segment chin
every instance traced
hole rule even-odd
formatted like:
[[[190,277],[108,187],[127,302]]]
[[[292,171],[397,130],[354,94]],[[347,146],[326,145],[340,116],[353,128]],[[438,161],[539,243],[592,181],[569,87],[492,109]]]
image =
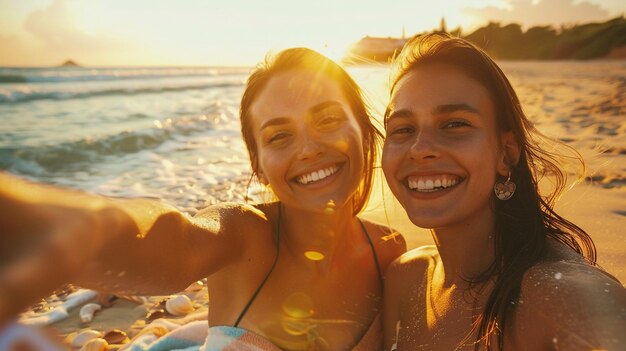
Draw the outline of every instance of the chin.
[[[447,222],[442,216],[438,216],[431,213],[425,213],[425,211],[421,211],[409,212],[407,210],[407,215],[412,223],[420,228],[429,229],[437,228],[445,226]]]

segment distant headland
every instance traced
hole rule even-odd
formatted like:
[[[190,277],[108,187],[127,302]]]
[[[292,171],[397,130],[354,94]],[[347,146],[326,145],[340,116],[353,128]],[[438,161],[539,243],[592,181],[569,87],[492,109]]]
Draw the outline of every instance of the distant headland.
[[[448,32],[452,35],[464,38],[482,48],[495,58],[501,60],[575,60],[598,59],[626,59],[626,19],[622,16],[602,23],[593,23],[563,26],[557,29],[551,26],[539,26],[523,31],[520,24],[513,23],[504,26],[497,22],[491,22],[467,35],[462,35],[461,27]],[[344,59],[346,63],[361,63],[370,61],[383,62],[389,62],[392,57],[400,51],[408,39],[403,33],[401,38],[366,36],[353,45]],[[444,19],[442,19],[440,28],[436,31],[448,33]]]
[[[58,67],[80,67],[82,66],[78,64],[74,61],[69,59],[67,60]]]

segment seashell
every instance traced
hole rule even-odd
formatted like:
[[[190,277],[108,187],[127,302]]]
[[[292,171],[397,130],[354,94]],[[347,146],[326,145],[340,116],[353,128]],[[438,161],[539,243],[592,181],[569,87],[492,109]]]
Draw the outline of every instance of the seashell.
[[[201,290],[206,287],[206,286],[203,281],[199,280],[189,285],[184,291],[193,292]]]
[[[102,337],[102,333],[98,331],[92,330],[84,330],[76,335],[70,342],[71,346],[78,348],[81,347],[91,340],[94,339]]]
[[[129,342],[129,338],[125,332],[118,329],[113,329],[105,334],[102,338],[108,342],[110,344],[124,344],[128,342]]]
[[[95,312],[102,309],[102,306],[98,304],[94,303],[90,303],[85,305],[80,309],[80,310],[79,314],[81,322],[86,323],[91,322],[93,319]]]
[[[70,334],[66,335],[66,336],[63,341],[63,344],[69,345],[74,339],[78,334],[78,332],[71,332]]]
[[[154,308],[160,308],[164,309],[165,307],[165,305],[168,299],[163,299],[158,301],[154,304]]]
[[[96,338],[90,340],[86,343],[80,348],[80,351],[104,351],[108,350],[108,344],[106,340],[101,338]]]
[[[148,321],[152,321],[157,319],[166,317],[166,312],[162,309],[157,309],[147,314],[146,318]]]
[[[177,316],[183,316],[189,313],[194,311],[194,308],[190,299],[185,295],[173,295],[170,299],[166,301],[165,307],[166,311],[172,315]]]
[[[152,334],[156,336],[156,337],[160,337],[167,334],[169,331],[168,329],[162,326],[157,326],[152,325],[145,328],[139,332],[136,336],[137,337],[141,335],[148,334]]]

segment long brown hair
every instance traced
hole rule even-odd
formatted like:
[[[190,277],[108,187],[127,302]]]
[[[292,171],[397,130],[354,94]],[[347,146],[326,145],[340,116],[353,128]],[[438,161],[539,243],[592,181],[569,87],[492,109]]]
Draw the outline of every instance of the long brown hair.
[[[347,100],[363,134],[364,163],[365,167],[364,174],[352,199],[355,216],[365,207],[372,187],[373,177],[373,170],[377,161],[379,147],[382,141],[382,133],[372,123],[372,118],[363,97],[362,91],[345,70],[336,63],[316,51],[306,48],[292,48],[284,50],[273,56],[266,57],[265,61],[259,64],[249,77],[246,86],[241,102],[240,109],[241,132],[247,148],[252,166],[253,177],[257,174],[257,144],[251,129],[251,116],[250,107],[256,98],[264,88],[272,77],[280,73],[296,70],[308,70],[326,75],[335,81]]]
[[[494,232],[495,257],[490,267],[479,276],[468,279],[473,284],[480,284],[494,278],[494,287],[488,298],[484,309],[465,340],[471,339],[473,331],[478,331],[474,349],[479,350],[482,344],[486,350],[491,350],[491,335],[497,334],[499,350],[503,347],[503,337],[508,315],[519,297],[523,275],[529,268],[538,263],[545,253],[546,239],[551,238],[569,247],[582,256],[591,264],[596,265],[596,252],[594,243],[588,234],[581,228],[557,214],[552,207],[567,183],[567,173],[563,170],[562,161],[577,161],[584,168],[582,157],[572,148],[542,135],[527,118],[523,111],[516,93],[505,75],[498,66],[484,51],[465,40],[442,33],[434,33],[410,39],[395,61],[396,72],[392,79],[391,91],[393,92],[399,80],[416,67],[431,63],[441,63],[454,66],[486,88],[494,103],[498,132],[512,132],[521,148],[520,160],[512,169],[512,180],[516,183],[517,189],[514,196],[508,201],[498,201],[492,193],[492,205],[496,216]],[[543,177],[548,177],[553,181],[554,189],[544,196],[540,194],[538,183]],[[555,154],[546,150],[541,145],[546,143],[559,146],[563,154]]]

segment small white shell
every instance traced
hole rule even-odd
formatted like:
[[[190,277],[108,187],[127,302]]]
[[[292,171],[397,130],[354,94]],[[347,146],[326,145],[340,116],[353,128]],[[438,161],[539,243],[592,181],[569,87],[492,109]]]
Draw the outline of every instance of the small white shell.
[[[71,342],[71,346],[76,347],[76,348],[81,347],[87,343],[89,341],[93,339],[100,338],[102,335],[102,333],[94,330],[84,330],[74,337]]]
[[[107,341],[101,338],[96,338],[90,340],[81,347],[80,351],[105,351],[108,349],[108,345]]]
[[[201,290],[206,287],[203,281],[196,281],[188,286],[184,291],[193,292]]]
[[[79,313],[80,319],[83,323],[87,323],[92,321],[95,313],[96,311],[101,310],[102,306],[98,304],[94,303],[90,303],[85,305],[81,308]]]
[[[174,295],[169,299],[165,302],[165,308],[167,312],[175,316],[183,316],[189,313],[194,311],[194,308],[190,299],[185,295]]]

